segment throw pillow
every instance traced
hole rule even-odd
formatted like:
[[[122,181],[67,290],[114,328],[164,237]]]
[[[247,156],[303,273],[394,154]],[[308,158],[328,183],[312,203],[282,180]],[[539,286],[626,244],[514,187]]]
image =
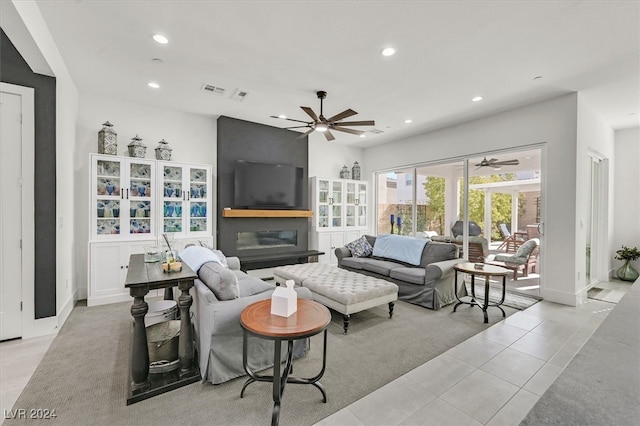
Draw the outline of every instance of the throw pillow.
[[[231,300],[239,297],[239,286],[237,277],[232,271],[214,261],[210,261],[203,264],[198,271],[198,277],[214,294],[218,300]]]
[[[346,244],[346,246],[351,252],[353,257],[367,257],[371,255],[373,251],[373,248],[368,241],[364,235],[358,239]]]

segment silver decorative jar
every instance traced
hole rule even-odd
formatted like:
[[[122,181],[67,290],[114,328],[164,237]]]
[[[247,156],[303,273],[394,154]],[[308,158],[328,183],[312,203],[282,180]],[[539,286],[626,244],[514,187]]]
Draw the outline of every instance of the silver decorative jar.
[[[98,132],[98,153],[100,154],[117,155],[117,133],[113,130],[113,126],[108,120],[103,124],[103,128]]]
[[[360,180],[361,178],[361,168],[358,162],[356,160],[352,168],[352,179],[355,180]]]
[[[130,157],[144,158],[146,154],[146,145],[142,144],[142,140],[137,134],[133,139],[132,137],[132,142],[128,144],[128,152]]]
[[[158,144],[155,150],[156,159],[159,160],[171,161],[171,156],[172,148],[170,147],[168,142],[163,139],[158,143]]]
[[[350,172],[347,166],[345,165],[344,165],[340,172],[340,178],[343,179],[349,179],[350,177]]]

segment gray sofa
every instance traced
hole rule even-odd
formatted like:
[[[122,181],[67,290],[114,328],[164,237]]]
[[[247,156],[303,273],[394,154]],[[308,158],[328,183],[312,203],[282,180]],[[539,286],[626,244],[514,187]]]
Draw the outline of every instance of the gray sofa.
[[[458,247],[454,244],[429,241],[424,247],[420,259],[420,265],[413,265],[389,258],[369,256],[363,257],[354,257],[348,247],[340,247],[335,250],[339,267],[351,271],[386,280],[397,284],[399,288],[398,299],[431,309],[438,309],[455,301],[454,281],[455,273],[453,265],[462,261],[458,257]],[[376,236],[364,235],[366,239],[372,247],[375,247]],[[466,289],[463,285],[458,292],[460,296],[466,296]]]
[[[237,257],[226,257],[228,268],[215,262],[206,262],[198,271],[199,276],[190,292],[194,300],[191,309],[200,369],[203,382],[218,384],[246,374],[243,365],[243,333],[240,323],[240,314],[245,307],[255,302],[270,298],[276,286],[249,276],[240,270],[240,263]],[[273,366],[274,341],[249,336],[249,365],[252,371],[259,371]],[[220,281],[229,279],[237,281],[237,297],[226,300],[221,300],[214,294],[213,287],[220,296]],[[294,357],[298,358],[306,355],[309,348],[309,339],[294,341]],[[311,292],[305,288],[296,289],[299,298],[312,299]],[[282,355],[286,356],[286,342],[283,342]]]

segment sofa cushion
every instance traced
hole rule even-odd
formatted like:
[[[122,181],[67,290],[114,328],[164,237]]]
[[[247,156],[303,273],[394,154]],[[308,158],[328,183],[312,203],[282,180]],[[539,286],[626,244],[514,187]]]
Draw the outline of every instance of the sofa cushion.
[[[423,268],[432,263],[456,258],[458,249],[456,245],[452,243],[441,243],[430,241],[423,249],[420,265]]]
[[[373,251],[373,248],[365,236],[363,236],[345,245],[347,246],[353,257],[366,257],[371,255]]]
[[[198,269],[198,276],[203,283],[212,291],[218,300],[229,300],[238,298],[239,294],[239,286],[238,279],[233,271],[226,268],[219,263],[214,261],[210,261],[205,263]]]
[[[418,268],[400,267],[394,269],[390,271],[390,277],[396,279],[408,282],[413,284],[420,285],[425,285],[425,268]]]
[[[245,297],[260,293],[269,290],[275,290],[275,285],[266,282],[259,278],[250,276],[243,272],[244,271],[236,270],[232,272],[234,273],[238,281],[239,293],[239,297]]]
[[[365,262],[370,258],[354,257],[346,257],[342,259],[341,265],[344,266],[354,269],[362,270]]]
[[[404,266],[396,262],[384,260],[369,258],[363,258],[364,260],[362,269],[380,274],[385,276],[389,276],[391,270],[402,266]]]

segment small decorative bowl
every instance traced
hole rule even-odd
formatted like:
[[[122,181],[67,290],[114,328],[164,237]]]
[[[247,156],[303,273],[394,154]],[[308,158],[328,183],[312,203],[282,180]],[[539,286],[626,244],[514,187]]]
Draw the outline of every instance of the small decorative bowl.
[[[180,272],[182,269],[182,262],[176,262],[166,263],[166,262],[161,264],[163,272],[167,273],[172,272]]]

